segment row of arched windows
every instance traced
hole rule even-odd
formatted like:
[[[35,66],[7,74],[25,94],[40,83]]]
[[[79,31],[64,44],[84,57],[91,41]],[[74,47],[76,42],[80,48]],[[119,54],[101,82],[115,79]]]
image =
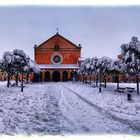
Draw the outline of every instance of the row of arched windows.
[[[52,74],[52,76],[51,75],[49,71],[46,71],[45,74],[44,79],[42,80],[42,72],[39,73],[41,74],[34,74],[34,80],[35,82],[42,81],[46,81],[46,82],[53,81],[57,82],[61,80],[60,78],[61,76],[60,77],[60,72],[58,71],[54,71]],[[70,79],[68,79],[68,72],[67,71],[63,71],[62,76],[62,81],[65,81],[72,80],[74,75],[72,71],[70,74]],[[78,75],[76,72],[75,77],[78,81]],[[51,80],[51,76],[52,78]]]

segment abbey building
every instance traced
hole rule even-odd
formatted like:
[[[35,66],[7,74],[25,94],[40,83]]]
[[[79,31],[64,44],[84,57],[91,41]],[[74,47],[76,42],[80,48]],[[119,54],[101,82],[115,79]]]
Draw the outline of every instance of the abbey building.
[[[42,81],[56,81],[54,82],[61,81],[67,81],[72,79],[74,73],[76,75],[75,71],[79,69],[78,60],[81,56],[81,45],[79,44],[78,46],[73,43],[61,35],[57,32],[56,34],[44,42],[37,46],[36,44],[34,47],[34,58],[36,62],[39,66],[41,70],[41,75]],[[35,80],[37,80],[35,75]],[[78,79],[78,75],[77,73],[77,77]]]

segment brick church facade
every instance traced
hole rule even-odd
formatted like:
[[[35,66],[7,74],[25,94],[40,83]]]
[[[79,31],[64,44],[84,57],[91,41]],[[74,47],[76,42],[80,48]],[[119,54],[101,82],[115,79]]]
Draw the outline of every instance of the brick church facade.
[[[61,35],[57,32],[55,35],[50,38],[39,45],[35,45],[34,48],[34,59],[39,66],[41,70],[40,74],[31,73],[29,76],[30,81],[38,82],[41,81],[56,81],[54,82],[61,81],[67,81],[72,80],[73,76],[76,79],[82,80],[82,76],[81,78],[80,75],[77,74],[77,70],[78,70],[82,61],[82,60],[78,58],[81,58],[81,45],[76,45]],[[125,82],[134,82],[136,81],[135,77],[131,77],[126,75],[127,74],[120,74],[119,79],[120,81]],[[109,74],[107,80],[109,82],[116,82],[116,75],[114,74]],[[0,81],[4,81],[7,80],[7,73],[5,72],[1,72],[0,70]],[[11,75],[11,80],[15,80],[15,75],[13,75],[12,77]],[[24,79],[26,79],[26,74],[24,74]],[[21,80],[21,75],[19,75],[19,79]],[[121,59],[121,57],[119,54],[118,58]],[[94,79],[95,79],[95,77],[91,78]]]
[[[78,75],[75,71],[79,69],[78,60],[81,56],[81,45],[79,44],[78,46],[73,43],[61,35],[57,32],[56,34],[44,42],[37,46],[36,44],[34,47],[34,58],[36,62],[39,66],[41,70],[40,79],[43,81],[56,81],[54,82],[61,81],[65,81],[72,80],[73,75],[74,76],[78,79]],[[37,81],[37,77],[35,75],[34,77],[34,81]]]

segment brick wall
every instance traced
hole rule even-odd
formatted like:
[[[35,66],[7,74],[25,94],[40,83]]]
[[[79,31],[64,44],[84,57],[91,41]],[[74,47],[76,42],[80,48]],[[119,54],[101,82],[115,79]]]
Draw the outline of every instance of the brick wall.
[[[63,58],[63,60],[61,64],[76,64],[79,57],[80,59],[81,55],[81,47],[79,47],[74,44],[63,37],[61,35],[57,34],[56,35],[46,41],[38,46],[34,48],[35,56],[35,60],[37,64],[52,64],[51,59],[52,54],[57,53],[61,54]],[[55,45],[59,45],[59,50],[55,50]]]

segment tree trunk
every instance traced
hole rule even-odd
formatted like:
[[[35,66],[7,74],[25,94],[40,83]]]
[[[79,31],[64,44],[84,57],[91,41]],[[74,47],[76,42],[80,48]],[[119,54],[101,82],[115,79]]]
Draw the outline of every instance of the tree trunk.
[[[105,84],[104,82],[105,86],[103,87],[107,88],[106,87],[107,83],[106,85],[107,81],[106,83],[106,77],[105,79]]]
[[[136,79],[137,89],[137,94],[139,94],[139,80],[138,75],[136,75]]]
[[[82,80],[84,84],[84,75],[82,75]]]
[[[117,78],[118,76],[117,81],[117,90],[119,90],[119,73],[118,75]]]
[[[11,86],[10,85],[10,75],[8,71],[7,83],[7,87]]]
[[[26,78],[27,84],[29,81],[29,73],[27,73]]]
[[[96,86],[98,86],[98,75],[97,73],[96,80]]]
[[[105,83],[104,87],[106,88],[106,82],[107,84],[106,80],[106,76],[104,76],[104,85]]]
[[[16,74],[15,79],[16,85],[18,85],[18,74]]]
[[[99,86],[99,92],[101,92],[101,72],[100,70],[99,77],[99,83],[100,81]]]
[[[21,79],[22,77],[21,82],[21,92],[23,92],[23,68],[21,68]]]
[[[87,76],[85,76],[85,82],[87,85]]]
[[[8,70],[7,75],[8,73],[7,82],[7,87],[9,87],[10,83],[10,64],[8,64]]]
[[[90,76],[90,86],[91,84],[91,74]]]

